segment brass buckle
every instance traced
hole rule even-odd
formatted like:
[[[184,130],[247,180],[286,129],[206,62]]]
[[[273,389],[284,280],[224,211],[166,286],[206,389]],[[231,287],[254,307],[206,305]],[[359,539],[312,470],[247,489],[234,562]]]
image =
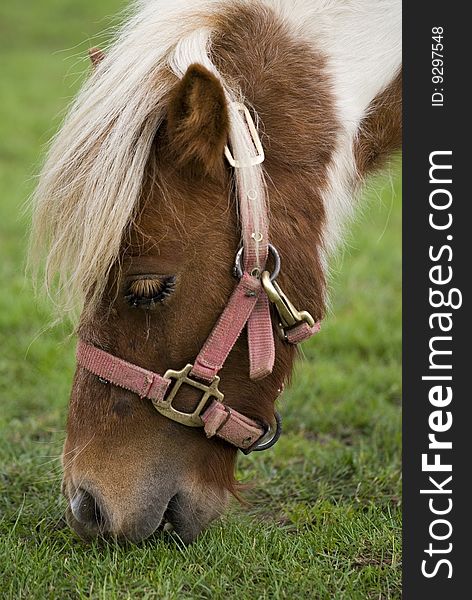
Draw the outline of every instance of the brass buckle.
[[[261,283],[270,301],[275,307],[279,316],[280,321],[278,327],[279,334],[282,339],[287,340],[286,330],[287,330],[302,322],[306,322],[311,327],[315,326],[315,321],[312,316],[308,311],[298,311],[283,292],[278,284],[275,280],[271,280],[270,275],[268,271],[264,271],[261,276]]]
[[[153,404],[157,411],[172,420],[184,425],[192,427],[202,427],[204,424],[200,415],[211,397],[223,402],[224,394],[217,388],[220,381],[220,376],[215,376],[209,385],[191,378],[189,375],[193,368],[193,364],[187,364],[181,371],[171,370],[167,370],[164,376],[165,379],[169,379],[174,381],[164,400],[152,400]],[[172,406],[173,401],[177,394],[180,388],[184,383],[194,388],[204,392],[195,409],[192,413],[181,412]]]

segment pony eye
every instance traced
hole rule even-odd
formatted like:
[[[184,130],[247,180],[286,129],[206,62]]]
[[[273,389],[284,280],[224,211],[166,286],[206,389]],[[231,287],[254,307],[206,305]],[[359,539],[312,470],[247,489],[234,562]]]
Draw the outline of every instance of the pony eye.
[[[124,298],[131,307],[138,308],[151,309],[163,302],[174,292],[176,279],[175,276],[156,276],[144,275],[133,279],[128,283]]]

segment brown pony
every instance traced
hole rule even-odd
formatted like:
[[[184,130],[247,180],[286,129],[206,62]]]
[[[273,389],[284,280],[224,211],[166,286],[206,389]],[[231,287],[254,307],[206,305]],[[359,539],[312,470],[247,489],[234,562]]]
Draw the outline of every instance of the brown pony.
[[[83,343],[159,375],[193,363],[228,302],[237,283],[232,270],[243,237],[241,196],[250,189],[247,213],[254,223],[269,215],[269,240],[283,259],[278,281],[293,304],[320,320],[325,313],[327,260],[342,236],[343,226],[355,207],[353,197],[364,175],[377,167],[401,144],[401,84],[400,9],[396,0],[309,1],[153,1],[141,2],[106,53],[93,52],[94,69],[52,145],[35,198],[32,255],[47,247],[45,274],[47,289],[57,291],[56,303],[65,311],[82,310],[77,332]],[[74,377],[63,457],[63,491],[68,503],[68,522],[82,537],[106,534],[139,541],[169,521],[184,541],[190,541],[224,510],[230,493],[235,493],[234,467],[238,448],[217,436],[207,438],[199,427],[187,427],[156,411],[151,401],[79,365]],[[261,378],[249,378],[248,337],[244,329],[219,373],[225,405],[255,423],[274,424],[274,402],[290,375],[296,355],[295,346],[275,335],[275,362],[271,373]],[[263,163],[237,169],[227,160],[228,152],[243,152],[237,139],[249,137],[247,122],[233,110],[235,101],[247,107],[256,128],[266,156]],[[175,398],[176,409],[191,412],[201,392],[184,384]]]

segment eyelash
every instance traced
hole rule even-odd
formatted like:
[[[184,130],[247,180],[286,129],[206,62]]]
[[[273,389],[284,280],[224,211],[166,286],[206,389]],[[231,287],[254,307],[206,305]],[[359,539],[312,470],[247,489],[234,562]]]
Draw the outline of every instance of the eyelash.
[[[163,302],[174,292],[176,280],[175,276],[155,277],[143,276],[130,282],[124,297],[128,304],[134,308],[153,309],[158,304]]]

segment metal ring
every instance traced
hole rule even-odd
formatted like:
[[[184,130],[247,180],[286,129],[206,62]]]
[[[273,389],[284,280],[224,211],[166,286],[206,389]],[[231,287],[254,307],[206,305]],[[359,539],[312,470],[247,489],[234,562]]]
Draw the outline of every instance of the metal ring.
[[[242,262],[243,246],[241,246],[237,252],[235,259],[235,262],[233,270],[234,276],[240,279],[242,277],[243,273],[242,266]]]
[[[268,244],[269,253],[273,255],[274,261],[274,269],[270,276],[270,280],[273,281],[277,278],[280,272],[281,263],[281,259],[279,254],[276,248],[272,244]],[[241,246],[238,251],[235,258],[235,264],[233,270],[235,277],[241,278],[243,275],[242,259],[244,250],[244,246]]]
[[[268,245],[269,250],[272,254],[274,259],[274,269],[270,276],[270,280],[273,281],[277,278],[280,272],[281,264],[281,259],[279,254],[276,248],[271,244]]]
[[[282,432],[282,420],[280,414],[276,410],[274,414],[275,418],[275,432],[273,427],[270,425],[266,433],[263,437],[263,440],[255,446],[249,449],[250,452],[255,451],[263,451],[268,449],[275,445],[279,438]],[[272,433],[271,437],[267,441],[265,438]]]

